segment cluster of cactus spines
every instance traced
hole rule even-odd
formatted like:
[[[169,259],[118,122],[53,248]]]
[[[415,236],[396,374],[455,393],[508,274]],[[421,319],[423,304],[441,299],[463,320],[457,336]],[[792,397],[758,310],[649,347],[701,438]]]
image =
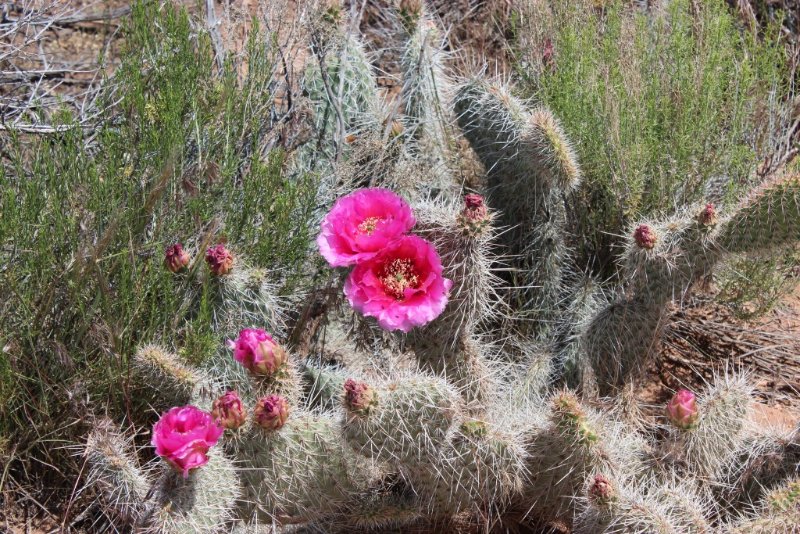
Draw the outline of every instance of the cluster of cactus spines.
[[[800,443],[798,428],[788,430],[781,426],[764,428],[758,427],[751,430],[732,460],[725,467],[718,487],[714,489],[718,495],[718,499],[731,509],[740,509],[747,506],[753,506],[763,498],[765,493],[773,489],[778,482],[793,476],[797,476],[800,469]]]
[[[800,531],[800,480],[796,476],[783,482],[780,486],[773,489],[762,499],[757,507],[757,515],[753,516],[741,514],[743,517],[729,525],[726,525],[726,532],[733,534],[764,534],[781,533],[794,534]]]
[[[374,70],[363,45],[351,23],[339,7],[330,7],[317,13],[312,27],[310,48],[313,56],[310,60],[305,72],[303,88],[315,111],[313,116],[314,136],[309,142],[299,148],[293,156],[294,172],[320,172],[326,177],[330,175],[335,162],[340,161],[354,139],[379,130],[385,121],[380,117],[383,109],[375,80]],[[328,202],[340,192],[337,184],[324,180],[320,190],[324,201]]]
[[[576,502],[572,497],[580,494],[587,478],[596,473],[604,473],[613,478],[635,477],[643,467],[645,443],[643,439],[620,424],[583,405],[573,393],[562,391],[554,394],[548,401],[549,416],[531,429],[526,447],[529,455],[528,464],[533,480],[525,490],[526,501],[530,502],[540,516],[547,520],[569,520],[575,513]]]
[[[121,524],[132,524],[142,512],[145,498],[150,488],[150,482],[138,464],[131,442],[116,429],[111,421],[100,421],[89,435],[84,452],[89,470],[86,481],[101,491],[103,501]]]
[[[348,378],[344,370],[339,370],[327,367],[320,367],[309,364],[305,364],[302,370],[303,380],[302,382],[305,389],[305,395],[307,404],[312,408],[317,408],[323,410],[332,410],[339,406],[345,382]]]
[[[792,174],[776,178],[758,188],[737,208],[733,214],[722,223],[717,239],[721,247],[726,251],[734,253],[783,246],[797,242],[800,237],[800,174]]]
[[[415,211],[417,219],[417,233],[433,243],[442,258],[444,276],[453,281],[447,306],[442,314],[432,323],[409,333],[408,340],[422,368],[444,376],[459,389],[470,404],[483,404],[494,389],[495,372],[488,356],[488,344],[478,336],[479,326],[497,315],[500,301],[497,291],[499,280],[492,270],[491,242],[494,234],[491,224],[493,215],[486,207],[480,195],[468,194],[462,202],[432,201],[419,204]]]
[[[212,310],[216,331],[234,334],[242,324],[261,324],[267,326],[272,332],[282,331],[285,324],[285,303],[279,295],[279,286],[274,275],[263,269],[247,267],[243,265],[244,261],[240,259],[238,267],[228,275],[221,278],[216,286],[219,290],[218,303]]]
[[[545,108],[530,110],[504,87],[477,80],[466,83],[457,91],[454,104],[459,124],[466,137],[486,168],[488,179],[489,204],[503,207],[498,221],[507,228],[500,237],[520,274],[514,282],[523,289],[518,306],[535,329],[548,331],[556,312],[561,308],[567,258],[565,193],[578,186],[581,174],[573,149],[553,114]]]
[[[220,337],[220,353],[196,370],[162,348],[147,345],[134,357],[134,379],[151,386],[165,406],[191,403],[219,418],[227,430],[205,464],[183,476],[171,470],[140,470],[126,438],[101,426],[87,440],[88,476],[123,523],[146,532],[257,532],[265,523],[271,528],[345,532],[419,528],[467,518],[487,530],[507,512],[543,523],[558,522],[578,532],[762,532],[791,531],[798,523],[797,491],[798,436],[758,431],[749,417],[751,394],[745,375],[719,375],[705,391],[679,393],[667,407],[668,430],[653,425],[638,408],[631,377],[655,350],[670,302],[682,296],[728,252],[747,252],[798,240],[798,177],[781,178],[764,186],[741,205],[727,210],[705,203],[664,221],[649,221],[632,226],[620,271],[623,286],[612,300],[598,282],[578,279],[570,262],[566,229],[568,193],[580,183],[580,167],[565,134],[550,110],[529,107],[505,86],[474,79],[452,89],[445,70],[440,31],[421,0],[403,0],[397,13],[404,26],[402,109],[384,111],[372,68],[352,24],[339,8],[322,7],[312,32],[313,65],[306,69],[305,90],[315,109],[316,138],[294,152],[295,170],[321,172],[319,199],[324,206],[353,187],[390,186],[412,200],[417,225],[413,231],[433,243],[443,263],[443,276],[454,282],[443,314],[405,336],[381,333],[370,340],[387,365],[358,367],[348,354],[341,367],[314,366],[272,346],[269,372],[234,360],[221,342],[241,328],[265,326],[278,338],[285,335],[283,304],[266,272],[248,268],[238,256],[234,267],[205,280],[215,294],[213,328]],[[451,193],[460,191],[448,144],[457,123],[487,171],[486,198],[474,193],[456,201]],[[186,260],[175,250],[164,267],[175,274],[184,271]],[[501,284],[494,273],[507,266],[509,275]],[[615,399],[598,399],[596,391],[617,394]]]
[[[710,534],[715,531],[712,524],[704,514],[708,506],[703,497],[690,486],[683,483],[663,483],[653,480],[630,480],[610,479],[600,473],[589,478],[584,497],[579,502],[580,511],[576,521],[574,532],[581,534],[670,534],[675,533]]]
[[[159,384],[159,401],[163,401],[166,407],[186,404],[205,382],[204,378],[201,372],[185,364],[181,357],[160,346],[153,344],[148,344],[139,348],[133,357],[132,366],[133,373],[138,376],[143,384]]]
[[[451,100],[453,83],[446,72],[445,63],[446,55],[443,49],[444,41],[442,33],[422,2],[406,2],[400,6],[399,15],[408,34],[401,59],[402,81],[402,93],[404,133],[415,156],[422,159],[442,183],[434,184],[437,189],[449,190],[453,188],[452,180],[446,171],[446,163],[452,142]]]
[[[313,521],[340,511],[353,493],[366,486],[367,481],[358,479],[365,476],[363,465],[359,465],[356,456],[339,437],[339,424],[333,417],[303,412],[293,407],[284,425],[269,431],[254,423],[233,439],[231,447],[241,466],[241,475],[247,498],[258,518],[267,521]]]
[[[520,433],[510,429],[500,429],[481,419],[466,419],[458,425],[448,443],[440,447],[432,465],[420,463],[409,465],[406,469],[406,475],[411,485],[427,508],[427,513],[434,516],[448,517],[466,510],[500,513],[522,489],[528,479],[525,448]]]
[[[221,530],[234,517],[237,501],[241,493],[237,471],[233,463],[222,454],[212,455],[203,469],[195,470],[186,478],[170,468],[165,467],[163,474],[156,480],[152,497],[140,521],[141,531],[156,534],[188,534],[200,532],[215,532]]]
[[[608,299],[601,285],[588,276],[583,276],[570,286],[568,293],[571,297],[558,322],[553,349],[555,353],[553,360],[554,372],[567,386],[575,389],[580,388],[582,392],[588,396],[595,392],[596,386],[593,367],[588,360],[590,352],[586,350],[584,336],[598,313],[608,305]]]
[[[435,456],[441,444],[446,442],[451,429],[462,416],[461,400],[454,388],[441,379],[422,376],[406,377],[379,385],[372,385],[365,382],[351,380],[345,383],[343,436],[354,450],[378,462],[386,462],[402,469]]]

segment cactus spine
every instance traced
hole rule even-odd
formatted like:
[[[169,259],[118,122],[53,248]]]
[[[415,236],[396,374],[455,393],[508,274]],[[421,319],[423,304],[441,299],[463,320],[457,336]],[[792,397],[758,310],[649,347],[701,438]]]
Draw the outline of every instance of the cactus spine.
[[[537,329],[548,329],[556,311],[561,308],[563,273],[567,258],[565,241],[566,213],[563,195],[577,186],[581,176],[575,155],[563,131],[549,109],[539,108],[531,111],[505,88],[473,80],[459,89],[454,103],[460,127],[487,170],[490,205],[503,206],[499,222],[508,229],[501,236],[513,260],[513,265],[520,273],[514,284],[524,289],[519,297],[517,308],[529,312],[528,320],[533,320]]]
[[[663,221],[648,221],[633,228],[622,261],[623,286],[610,302],[599,284],[578,281],[569,262],[566,199],[582,179],[577,158],[556,118],[545,107],[531,108],[500,85],[472,79],[450,93],[440,33],[421,1],[402,1],[400,14],[406,27],[401,118],[384,117],[371,65],[357,34],[343,27],[340,9],[326,10],[314,31],[312,46],[318,64],[307,67],[305,85],[318,137],[293,154],[295,172],[321,171],[319,204],[328,205],[345,189],[368,185],[399,186],[414,199],[418,234],[433,243],[453,284],[446,310],[434,321],[404,337],[380,334],[370,340],[386,355],[387,365],[360,369],[316,367],[292,357],[253,377],[225,351],[196,370],[161,348],[146,345],[134,358],[135,376],[154,390],[165,405],[192,403],[207,410],[220,392],[236,388],[249,413],[244,426],[228,430],[207,463],[183,478],[171,471],[143,472],[122,434],[98,427],[87,442],[88,475],[125,525],[147,532],[259,532],[261,523],[286,530],[380,531],[476,522],[487,531],[508,512],[523,511],[525,516],[545,523],[558,521],[578,532],[711,532],[720,524],[735,532],[791,530],[797,523],[797,436],[758,434],[748,419],[751,394],[744,376],[722,376],[699,399],[697,420],[664,432],[653,430],[637,408],[630,379],[655,349],[668,304],[684,294],[728,252],[748,252],[795,242],[798,237],[798,176],[771,181],[729,213],[702,205]],[[221,337],[257,324],[283,332],[282,302],[267,273],[238,260],[234,271],[211,281],[220,292],[212,328]],[[451,111],[486,170],[486,198],[468,194],[463,205],[450,197],[459,187],[450,166]],[[552,391],[552,378],[560,376],[583,396],[569,390]],[[594,398],[596,377],[601,393],[620,393],[616,403]],[[761,508],[740,514],[742,508],[758,502]],[[494,274],[507,266],[504,284]]]

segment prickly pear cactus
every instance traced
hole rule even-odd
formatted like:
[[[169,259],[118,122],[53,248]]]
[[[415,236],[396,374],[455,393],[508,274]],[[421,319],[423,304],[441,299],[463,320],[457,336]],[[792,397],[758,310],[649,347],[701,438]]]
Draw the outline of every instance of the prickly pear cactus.
[[[249,267],[245,253],[226,251],[219,263],[181,273],[191,306],[194,276],[201,276],[217,299],[219,353],[199,369],[158,345],[144,344],[133,358],[131,378],[152,391],[159,411],[174,407],[160,419],[151,441],[163,461],[144,463],[152,448],[136,451],[128,437],[105,422],[86,439],[88,479],[121,527],[146,532],[184,533],[302,531],[328,532],[485,531],[511,524],[560,525],[584,533],[789,532],[798,525],[798,433],[762,428],[751,420],[752,391],[746,373],[722,373],[701,392],[678,392],[659,421],[645,417],[628,392],[657,346],[669,307],[728,254],[791,245],[800,239],[800,177],[783,175],[761,186],[735,207],[695,206],[662,220],[643,221],[633,227],[620,263],[620,288],[576,276],[566,228],[570,192],[581,185],[580,165],[567,133],[552,112],[514,97],[513,88],[478,76],[457,84],[447,73],[442,31],[422,1],[404,1],[390,15],[403,30],[401,99],[394,109],[381,100],[364,45],[341,9],[323,8],[314,27],[304,82],[318,136],[291,155],[291,170],[319,172],[321,214],[354,188],[391,187],[415,217],[411,230],[388,239],[383,229],[392,215],[358,203],[318,245],[344,253],[336,271],[309,260],[310,277],[324,282],[326,301],[315,320],[343,332],[348,352],[332,367],[303,351],[285,325],[302,313],[290,308],[300,300],[277,296],[280,286],[270,271]],[[482,191],[463,191],[452,141],[462,136],[485,167]],[[168,267],[176,273],[189,262],[173,252]],[[357,335],[350,336],[343,318],[356,324]]]

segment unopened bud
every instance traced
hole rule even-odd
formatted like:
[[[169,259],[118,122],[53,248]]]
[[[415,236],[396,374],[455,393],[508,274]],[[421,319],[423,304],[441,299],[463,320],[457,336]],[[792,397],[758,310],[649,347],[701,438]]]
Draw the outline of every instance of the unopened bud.
[[[287,400],[283,397],[279,395],[270,395],[260,399],[257,403],[254,412],[254,417],[257,424],[266,430],[272,431],[280,429],[284,425],[288,418],[289,414],[289,406]]]
[[[176,243],[165,250],[165,267],[173,273],[177,273],[185,269],[189,264],[191,259],[188,253],[182,247],[181,243]]]
[[[668,418],[676,427],[687,430],[695,427],[699,416],[699,412],[697,407],[695,394],[690,391],[685,389],[680,389],[673,397],[666,406],[666,410]]]
[[[711,226],[717,223],[717,215],[715,207],[713,203],[708,203],[698,215],[698,221],[702,224],[706,226]]]
[[[235,391],[228,391],[213,402],[211,414],[220,425],[228,429],[236,429],[242,426],[246,419],[246,413],[240,397]]]
[[[272,376],[288,361],[288,354],[268,333],[261,329],[248,328],[241,330],[238,338],[234,341],[229,342],[228,346],[234,350],[234,358],[252,373],[258,375]]]
[[[458,218],[458,222],[465,234],[476,236],[480,234],[489,227],[491,220],[491,216],[482,196],[477,194],[467,194],[464,198],[465,206]]]
[[[210,271],[217,276],[224,276],[231,272],[233,267],[234,259],[229,250],[222,243],[215,246],[208,248],[205,255],[205,260],[208,265]]]
[[[648,225],[642,224],[635,229],[633,236],[634,240],[639,247],[645,249],[653,249],[657,240],[656,232]]]
[[[592,502],[599,505],[604,505],[614,500],[615,498],[615,491],[609,479],[601,474],[596,474],[588,491],[589,497]]]
[[[345,394],[345,403],[348,409],[353,412],[359,414],[367,414],[373,406],[377,405],[378,400],[376,391],[370,386],[364,382],[357,381],[353,379],[347,379],[344,384]]]

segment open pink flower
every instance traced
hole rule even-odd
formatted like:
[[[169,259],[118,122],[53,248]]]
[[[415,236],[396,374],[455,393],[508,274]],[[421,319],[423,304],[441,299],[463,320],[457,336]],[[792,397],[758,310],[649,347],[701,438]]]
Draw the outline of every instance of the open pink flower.
[[[372,258],[391,241],[409,231],[416,223],[410,207],[401,197],[386,189],[371,188],[358,190],[337,200],[333,207],[323,220],[317,242],[321,254],[332,267],[352,265]]]
[[[163,414],[153,429],[152,444],[155,448],[157,454],[163,458],[176,469],[183,472],[184,477],[188,477],[189,471],[208,463],[207,451],[215,445],[223,432],[223,428],[217,423],[211,415],[192,405],[181,407],[174,407]]]
[[[367,316],[375,317],[383,329],[407,332],[414,327],[427,324],[441,314],[448,300],[448,294],[453,282],[443,277],[441,261],[434,247],[427,241],[417,236],[409,235],[395,240],[378,253],[372,260],[357,264],[346,280],[344,292],[353,308]]]
[[[273,375],[287,360],[287,355],[284,349],[265,331],[261,329],[248,329],[241,330],[238,339],[234,342],[229,342],[229,346],[234,350],[234,358],[254,374],[261,375]]]

